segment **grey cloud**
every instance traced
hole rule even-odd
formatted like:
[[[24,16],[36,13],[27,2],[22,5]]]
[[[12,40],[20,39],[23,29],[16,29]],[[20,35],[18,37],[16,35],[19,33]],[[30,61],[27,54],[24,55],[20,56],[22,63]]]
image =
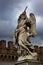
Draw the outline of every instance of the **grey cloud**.
[[[13,1],[11,0],[0,0],[0,19],[5,19],[6,20],[11,19],[12,14],[14,5],[14,1],[13,3],[14,0]]]
[[[17,17],[21,10],[23,5],[24,8],[24,3],[27,3],[27,0],[0,0],[0,37],[3,37],[1,36],[5,37],[9,37],[13,34],[15,29],[17,25]],[[28,1],[29,3],[29,0]],[[20,11],[19,10],[20,8]]]
[[[1,20],[0,25],[0,37],[11,37],[13,34],[15,30],[16,24],[15,26],[16,21],[15,24],[13,20],[13,22],[9,21]]]
[[[11,20],[16,19],[18,13],[16,12],[20,12],[23,8],[25,8],[26,5],[24,5],[28,2],[27,1],[29,2],[29,0],[0,0],[0,19],[7,20]]]
[[[36,21],[38,22],[37,27],[37,32],[40,37],[43,38],[43,16],[39,17],[42,18],[38,21],[40,22]]]
[[[31,8],[28,9],[28,13],[27,14],[29,13],[29,10],[34,12],[36,15],[41,16],[43,15],[43,8],[42,9],[43,1],[41,0],[36,1],[36,0],[0,0],[0,37],[1,39],[6,39],[7,38],[7,41],[9,38],[8,38],[9,37],[11,38],[12,35],[13,35],[13,34],[17,25],[17,19],[18,17],[28,4],[28,5],[29,8],[29,3]],[[39,44],[40,41],[39,40],[41,40],[42,36],[43,33],[42,32],[43,25],[42,25],[43,23],[40,22],[39,25],[37,26],[37,32],[39,36],[36,37],[36,38],[34,38],[35,39],[35,42],[34,42],[34,40],[31,42]],[[40,21],[42,21],[41,19]],[[39,5],[41,5],[39,6]],[[40,24],[42,24],[40,25]],[[37,37],[39,37],[37,38]],[[40,10],[39,9],[40,9]],[[42,25],[42,26],[41,25]],[[40,31],[41,31],[41,32]],[[39,42],[38,41],[39,41]]]
[[[41,46],[42,44],[41,40],[42,42],[42,40],[40,36],[38,34],[36,37],[32,38],[31,39],[32,44],[35,45]]]
[[[42,17],[43,13],[43,0],[32,0],[30,3],[33,10],[37,15],[41,15]]]

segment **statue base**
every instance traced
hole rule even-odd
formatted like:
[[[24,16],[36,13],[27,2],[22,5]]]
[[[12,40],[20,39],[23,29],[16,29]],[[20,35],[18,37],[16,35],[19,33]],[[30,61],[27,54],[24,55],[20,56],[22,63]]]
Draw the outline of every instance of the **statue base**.
[[[36,60],[26,60],[28,59],[21,61],[16,61],[14,65],[43,65],[43,62]]]
[[[21,56],[18,58],[18,61],[23,61],[23,60],[26,60],[26,59],[29,60],[30,58],[31,60],[37,60],[37,53],[32,53],[32,55],[29,54],[29,55],[26,55],[26,56]],[[33,55],[33,56],[32,55]]]

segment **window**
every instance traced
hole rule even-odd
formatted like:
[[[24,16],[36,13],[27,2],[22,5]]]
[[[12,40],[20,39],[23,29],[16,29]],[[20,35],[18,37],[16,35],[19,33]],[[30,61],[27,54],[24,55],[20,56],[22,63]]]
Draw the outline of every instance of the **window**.
[[[7,55],[5,55],[5,58],[7,58]]]
[[[3,58],[3,55],[1,55],[1,58]]]
[[[9,58],[11,58],[10,54],[8,57]]]
[[[14,56],[12,56],[12,60],[14,60]]]

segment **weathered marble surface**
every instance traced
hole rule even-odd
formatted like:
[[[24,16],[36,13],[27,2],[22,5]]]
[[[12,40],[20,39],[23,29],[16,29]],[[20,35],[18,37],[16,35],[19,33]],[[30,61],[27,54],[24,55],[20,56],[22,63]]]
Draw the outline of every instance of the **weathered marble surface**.
[[[21,61],[27,59],[27,60],[32,59],[33,60],[37,60],[37,53],[33,53],[33,56],[29,54],[29,55],[24,56],[20,56],[18,59],[18,61]]]
[[[16,61],[15,65],[43,65],[43,62],[34,60],[23,60],[25,61],[17,62]]]

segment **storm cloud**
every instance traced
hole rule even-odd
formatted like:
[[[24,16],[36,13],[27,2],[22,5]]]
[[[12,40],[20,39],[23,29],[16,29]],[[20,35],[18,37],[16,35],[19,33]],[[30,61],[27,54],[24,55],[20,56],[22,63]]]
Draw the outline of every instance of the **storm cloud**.
[[[37,15],[42,16],[43,16],[43,0],[31,0],[31,2],[30,3],[33,10]]]
[[[41,44],[40,45],[43,43],[43,0],[0,0],[0,39],[3,39],[8,38],[10,41],[10,39],[14,33],[14,32],[16,28],[18,20],[17,22],[17,20],[19,16],[24,10],[26,6],[28,6],[27,13],[28,17],[29,15],[29,13],[32,12],[35,14],[36,18],[36,24],[37,36],[35,38],[35,42],[31,41],[34,43],[37,42],[35,43],[39,44],[39,41]],[[40,40],[42,41],[41,43]]]

